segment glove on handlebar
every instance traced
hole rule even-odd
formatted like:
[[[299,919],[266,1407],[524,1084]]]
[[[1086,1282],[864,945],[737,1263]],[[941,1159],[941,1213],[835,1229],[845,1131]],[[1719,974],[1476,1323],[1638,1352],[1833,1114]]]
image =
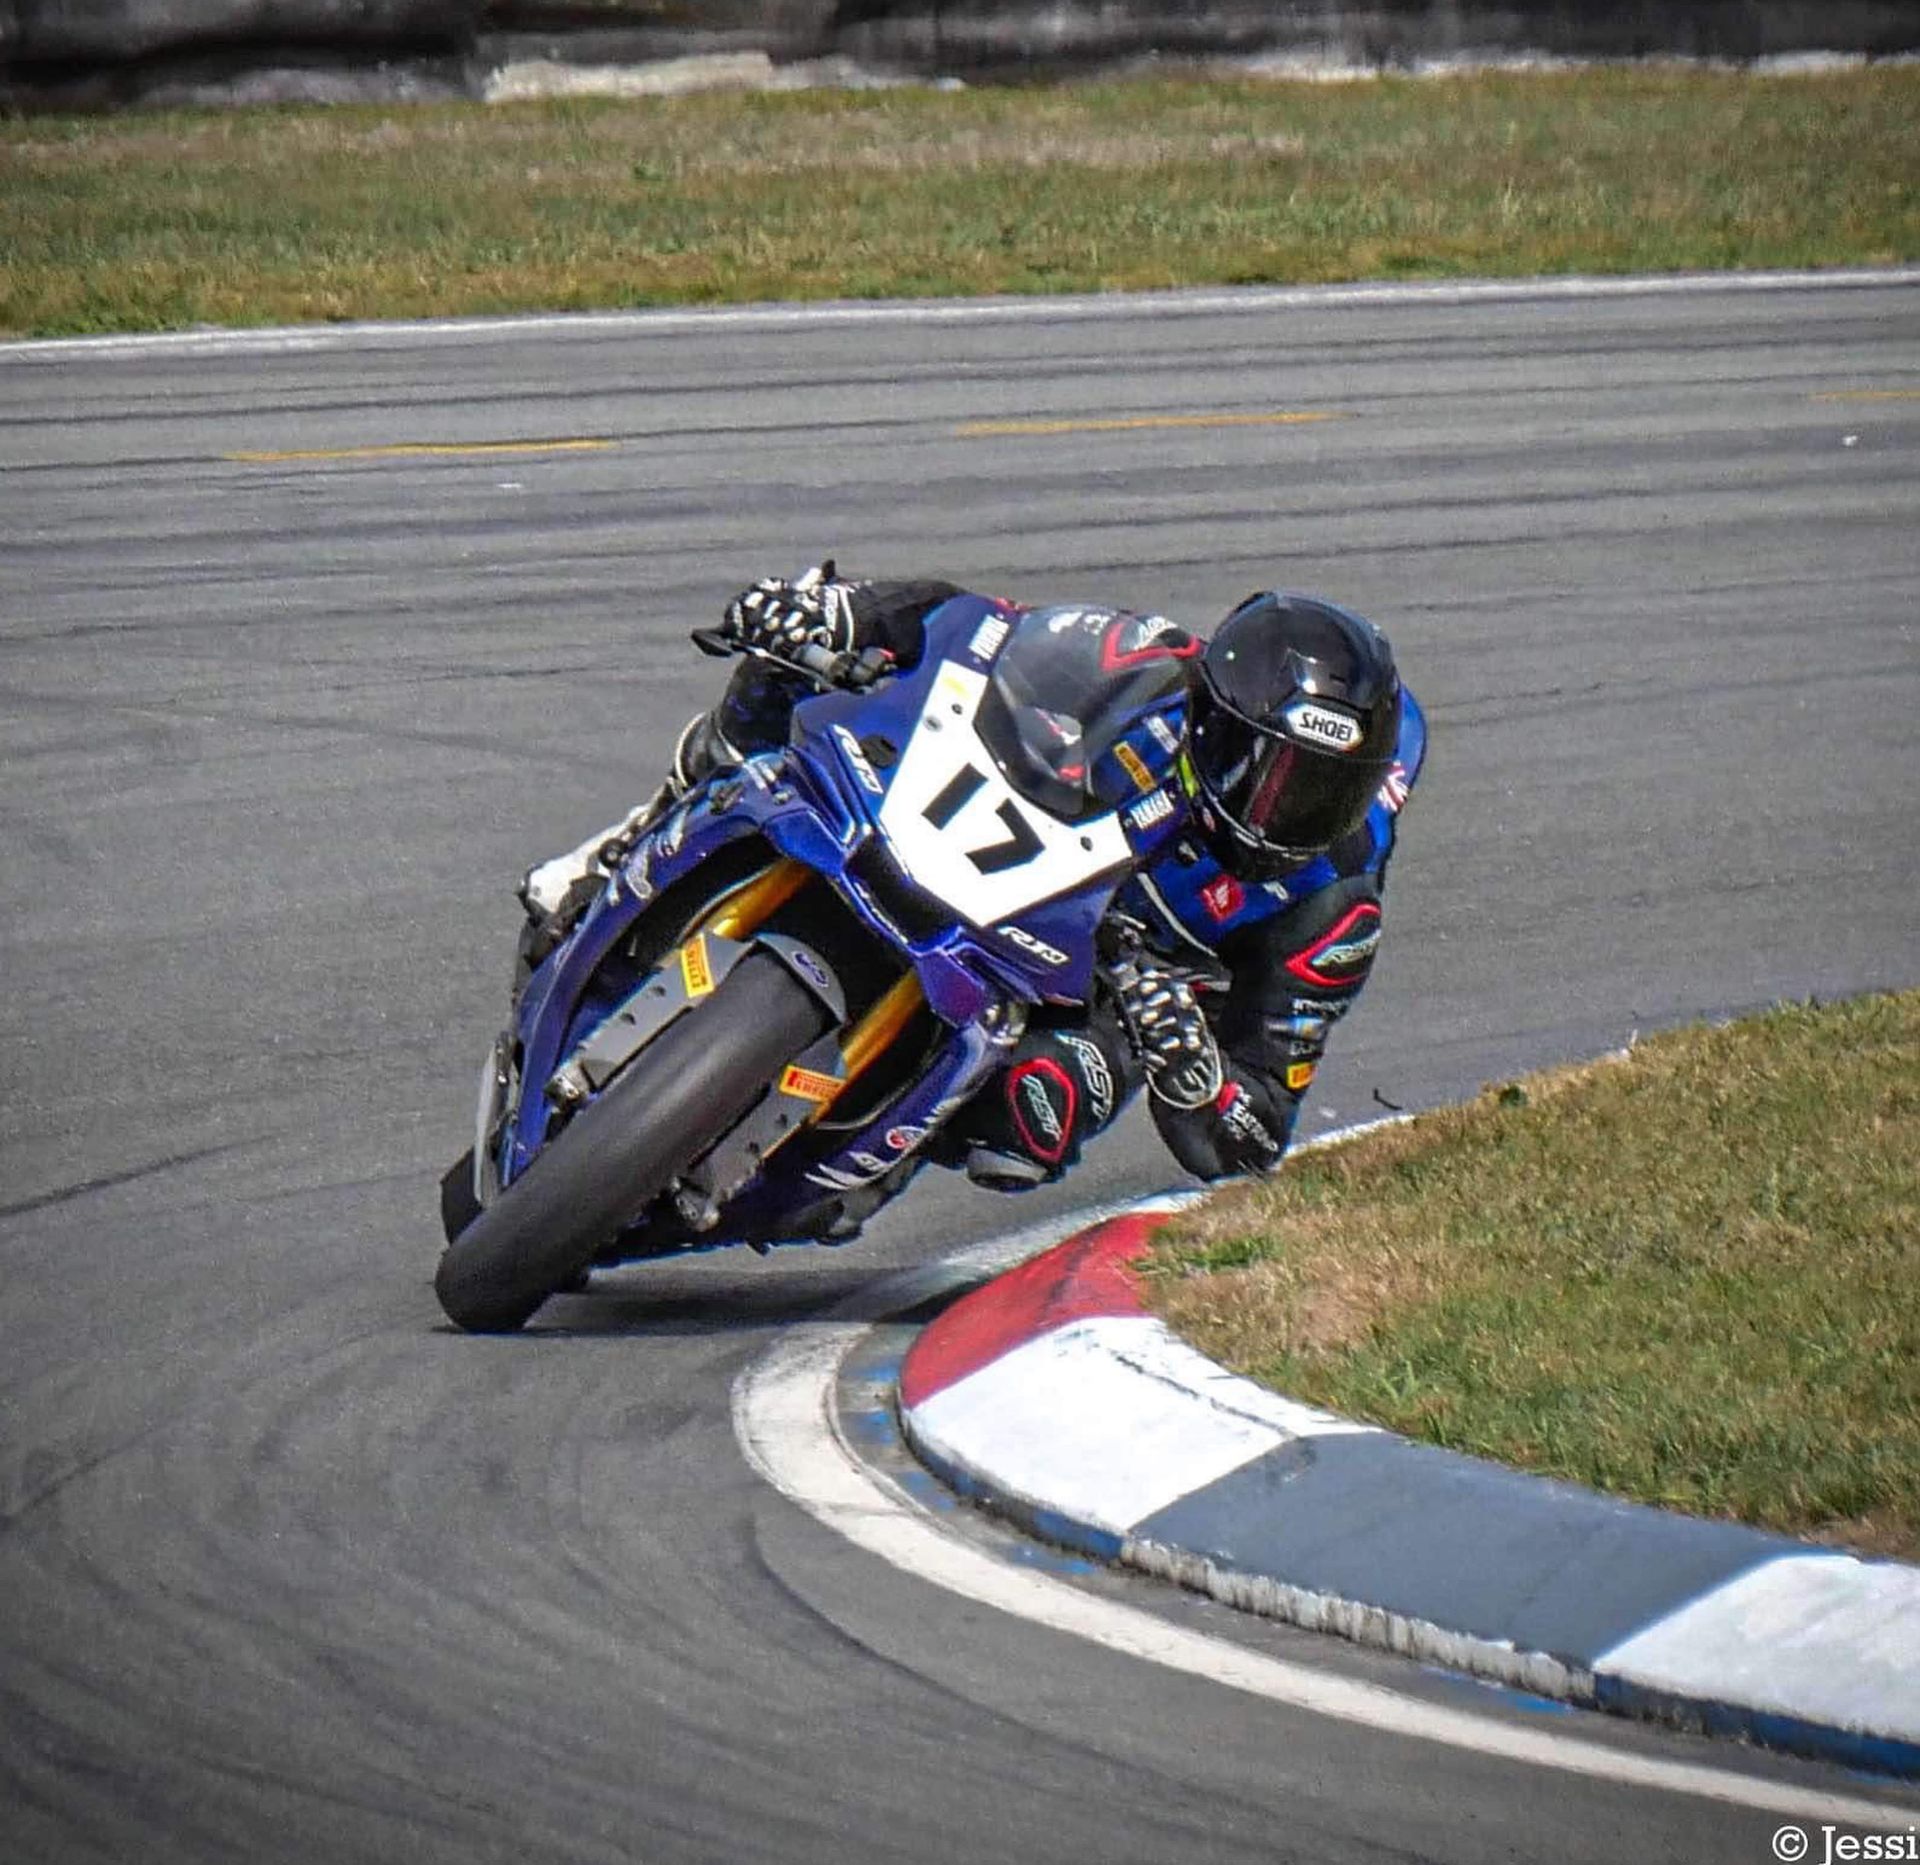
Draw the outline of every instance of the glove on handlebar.
[[[759,580],[730,602],[723,619],[723,632],[747,646],[762,648],[790,657],[807,645],[822,647],[836,653],[851,653],[856,642],[853,594],[857,585],[837,578],[832,560],[812,568],[796,581],[770,577]]]

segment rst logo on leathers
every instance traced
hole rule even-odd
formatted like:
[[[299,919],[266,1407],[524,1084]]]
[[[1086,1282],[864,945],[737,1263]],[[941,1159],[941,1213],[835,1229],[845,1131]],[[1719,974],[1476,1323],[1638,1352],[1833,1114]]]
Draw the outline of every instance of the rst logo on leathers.
[[[1061,1031],[1058,1038],[1075,1056],[1088,1089],[1091,1122],[1096,1127],[1104,1126],[1114,1109],[1114,1080],[1105,1056],[1097,1044],[1085,1037],[1069,1031]]]
[[[1321,702],[1303,698],[1294,700],[1281,712],[1282,721],[1292,734],[1310,744],[1338,752],[1351,751],[1359,745],[1364,735],[1360,721],[1352,714]]]
[[[1344,914],[1334,926],[1305,949],[1285,959],[1285,970],[1308,984],[1325,989],[1342,989],[1357,985],[1369,968],[1381,937],[1381,914],[1378,902],[1361,901]]]

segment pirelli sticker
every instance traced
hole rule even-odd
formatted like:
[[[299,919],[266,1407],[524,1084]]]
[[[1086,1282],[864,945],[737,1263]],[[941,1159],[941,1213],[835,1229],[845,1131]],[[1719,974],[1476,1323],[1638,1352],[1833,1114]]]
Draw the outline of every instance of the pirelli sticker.
[[[1290,1091],[1297,1092],[1305,1089],[1311,1082],[1315,1074],[1316,1064],[1310,1061],[1299,1061],[1288,1064],[1285,1074],[1285,1084]]]
[[[803,1068],[797,1065],[788,1065],[779,1080],[780,1092],[824,1106],[831,1102],[845,1085],[842,1079],[819,1071]]]
[[[1123,740],[1116,743],[1114,747],[1115,756],[1141,793],[1156,788],[1157,780],[1137,751]]]
[[[690,1000],[697,1000],[711,993],[715,985],[712,965],[707,952],[705,935],[698,935],[680,949],[679,957],[685,991]]]

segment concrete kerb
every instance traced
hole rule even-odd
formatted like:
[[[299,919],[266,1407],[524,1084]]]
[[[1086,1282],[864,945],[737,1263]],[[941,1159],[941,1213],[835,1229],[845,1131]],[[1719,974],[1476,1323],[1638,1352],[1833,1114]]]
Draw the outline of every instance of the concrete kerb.
[[[1906,1778],[1920,1778],[1920,1567],[1857,1558],[1778,1535],[1629,1503],[1423,1445],[1280,1398],[1209,1363],[1143,1310],[1130,1270],[1153,1228],[1197,1193],[1168,1193],[1109,1216],[965,1296],[922,1331],[901,1368],[898,1403],[905,1441],[940,1480],[1049,1541],[1163,1578],[1233,1606],[1543,1697],[1725,1735]]]

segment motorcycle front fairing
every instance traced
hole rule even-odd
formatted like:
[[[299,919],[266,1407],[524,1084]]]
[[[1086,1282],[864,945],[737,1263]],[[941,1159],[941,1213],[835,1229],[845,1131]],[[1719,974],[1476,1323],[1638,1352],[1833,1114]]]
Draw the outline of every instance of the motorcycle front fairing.
[[[684,927],[641,928],[664,896],[719,859],[744,873],[764,856],[789,856],[819,874],[868,934],[914,972],[944,1037],[911,1081],[854,1127],[823,1124],[773,1157],[724,1209],[712,1235],[681,1247],[781,1238],[834,1198],[888,1177],[983,1084],[1024,1023],[1023,1006],[1083,1003],[1091,987],[1095,931],[1121,880],[1176,832],[1185,811],[1173,768],[1184,691],[1177,678],[1138,681],[1085,617],[1138,623],[1109,611],[1063,611],[1077,620],[1054,631],[1052,656],[1081,652],[1094,699],[1108,702],[1093,732],[1112,793],[1119,781],[1130,801],[1110,804],[1085,762],[1062,761],[1052,740],[1087,728],[1057,709],[1040,728],[1013,714],[1036,690],[1019,665],[996,682],[995,664],[1015,632],[1016,612],[983,598],[960,597],[930,617],[921,662],[867,693],[828,692],[796,707],[791,745],[709,777],[640,839],[581,923],[529,982],[518,1007],[510,1066],[496,1063],[498,1112],[487,1148],[501,1183],[510,1183],[541,1151],[559,1113],[542,1090],[558,1069],[639,986]],[[1026,659],[1048,675],[1047,650],[1030,650]],[[622,956],[630,942],[650,954],[638,965]]]

